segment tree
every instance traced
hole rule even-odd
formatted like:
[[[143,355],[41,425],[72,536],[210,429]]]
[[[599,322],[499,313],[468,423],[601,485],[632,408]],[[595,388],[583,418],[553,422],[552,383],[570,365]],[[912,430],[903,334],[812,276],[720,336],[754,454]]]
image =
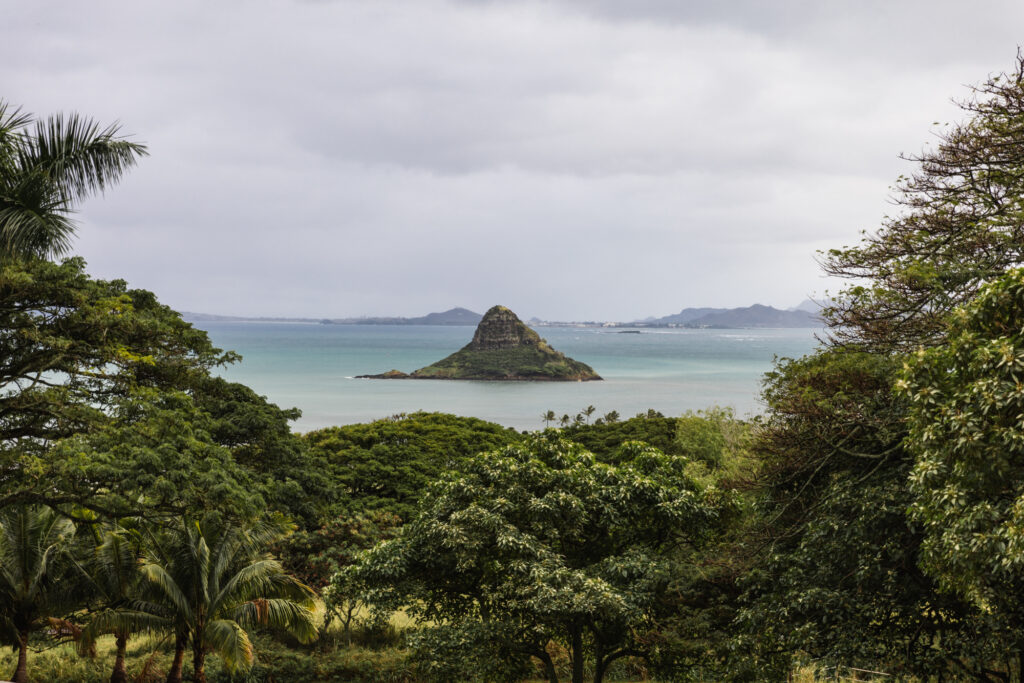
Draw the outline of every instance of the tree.
[[[138,530],[119,526],[103,527],[97,524],[92,524],[86,536],[85,548],[72,559],[82,581],[83,592],[87,591],[90,611],[102,614],[110,611],[129,607],[131,602],[140,598],[142,576],[140,569],[143,540]],[[93,648],[97,637],[108,631],[115,636],[116,655],[110,683],[127,683],[128,677],[125,662],[127,643],[134,630],[122,624],[105,623],[106,619],[102,617],[85,627],[79,640],[79,651],[89,653]],[[100,626],[108,626],[106,631]]]
[[[727,449],[735,450],[746,437],[748,428],[737,419],[731,409],[718,407],[696,412],[688,411],[676,420],[676,434],[677,450],[693,459],[703,462],[712,467],[718,467],[723,464]]]
[[[585,418],[588,423],[593,414],[597,411],[594,405],[589,405],[580,412]]]
[[[387,539],[394,537],[403,521],[395,515],[377,510],[359,515],[333,518],[314,531],[299,530],[276,544],[275,548],[285,569],[322,594],[324,599],[324,618],[320,634],[325,633],[335,619],[340,620],[345,638],[349,640],[357,612],[365,606],[357,593],[348,585],[340,585],[336,580],[332,585],[331,580],[339,571],[353,564],[360,553]]]
[[[250,472],[236,462],[229,450],[210,440],[208,415],[197,409],[187,394],[146,390],[123,400],[111,416],[111,421],[89,432],[62,439],[46,452],[24,455],[15,462],[27,471],[0,498],[0,506],[26,501],[46,501],[56,505],[77,505],[97,512],[110,519],[136,514],[151,518],[164,518],[216,509],[236,518],[251,519],[266,507],[264,499]]]
[[[147,153],[144,145],[119,137],[119,124],[102,127],[94,121],[76,114],[51,116],[44,120],[38,120],[0,100],[0,262],[16,258],[57,256],[67,252],[76,226],[70,216],[79,202],[119,181],[123,174]]]
[[[314,593],[310,588],[285,572],[279,562],[265,553],[264,548],[281,533],[281,524],[267,523],[251,527],[245,527],[211,518],[201,521],[182,520],[177,527],[154,532],[141,570],[149,587],[149,600],[135,601],[135,608],[109,611],[95,617],[96,630],[125,631],[140,629],[169,632],[175,637],[175,656],[167,678],[168,683],[181,681],[183,659],[186,648],[191,644],[193,664],[193,681],[206,682],[205,660],[209,651],[217,652],[229,671],[247,670],[253,662],[253,646],[246,629],[265,627],[287,630],[303,642],[311,642],[317,636],[312,609]]]
[[[515,430],[474,418],[438,413],[419,412],[397,418],[319,430],[305,434],[304,439],[309,451],[308,457],[324,474],[328,481],[327,498],[330,502],[320,523],[308,530],[314,530],[328,520],[340,517],[353,517],[373,511],[385,512],[407,520],[411,518],[428,484],[448,471],[458,471],[469,458],[477,453],[520,441],[524,437]]]
[[[86,431],[104,418],[107,407],[140,387],[185,390],[193,386],[197,378],[207,376],[212,368],[237,360],[238,355],[223,352],[212,345],[204,332],[195,329],[145,290],[129,290],[125,282],[94,280],[85,275],[85,262],[76,258],[57,264],[37,259],[5,264],[0,272],[0,454],[44,449],[59,438]]]
[[[878,349],[914,350],[919,344],[940,345],[946,335],[947,316],[957,307],[973,299],[981,286],[1024,261],[1024,55],[1018,54],[1014,70],[993,76],[971,90],[971,96],[958,104],[968,119],[940,130],[935,148],[907,158],[917,164],[917,171],[897,181],[895,202],[904,212],[886,220],[879,231],[865,236],[860,245],[831,250],[822,258],[825,273],[868,282],[847,288],[824,312],[835,342],[863,344]]]
[[[936,149],[908,158],[917,164],[916,172],[898,180],[896,202],[902,210],[855,246],[832,250],[822,257],[826,273],[856,279],[824,312],[830,328],[824,348],[804,359],[783,362],[767,377],[765,397],[770,410],[753,446],[761,462],[762,521],[759,556],[749,570],[743,623],[750,637],[735,649],[769,657],[800,651],[836,663],[859,662],[902,675],[949,675],[985,680],[1006,678],[1002,655],[1017,648],[1018,637],[993,621],[990,610],[942,590],[934,576],[922,571],[923,533],[905,512],[915,499],[907,480],[915,457],[909,449],[907,417],[916,410],[905,395],[895,396],[892,387],[907,354],[921,346],[940,348],[959,324],[949,314],[1024,258],[1024,59],[1019,55],[1014,71],[987,79],[960,106],[969,118],[940,131]]]
[[[678,447],[677,438],[677,418],[656,417],[652,419],[642,415],[622,421],[606,421],[601,425],[593,424],[589,425],[575,424],[563,430],[563,437],[581,444],[600,460],[610,463],[623,444],[630,441],[641,441],[658,449],[667,454],[685,455]]]
[[[551,423],[557,421],[557,416],[553,410],[548,410],[540,416],[545,425],[545,428],[549,427]]]
[[[16,647],[19,653],[17,667],[12,677],[15,683],[26,683],[28,679],[27,658],[29,637],[32,632],[51,626],[50,620],[64,615],[70,608],[73,598],[66,582],[62,582],[68,568],[65,552],[75,531],[73,523],[50,508],[39,506],[21,506],[0,511],[0,628],[6,641]]]
[[[292,432],[290,422],[301,416],[298,409],[282,409],[246,386],[207,374],[195,377],[188,392],[197,408],[210,419],[203,424],[213,442],[229,451],[233,459],[246,470],[246,474],[271,509],[285,512],[304,529],[316,529],[333,514],[332,503],[338,496],[338,488],[329,476],[330,468],[324,467],[319,454],[310,453],[309,442]]]
[[[513,446],[473,458],[462,473],[435,485],[420,517],[403,528],[399,536],[370,550],[344,579],[355,577],[365,585],[370,604],[402,606],[421,621],[438,625],[423,632],[420,645],[436,675],[451,674],[456,650],[479,671],[516,672],[530,656],[542,663],[549,681],[559,680],[547,643],[558,642],[570,653],[572,682],[580,683],[589,664],[596,683],[602,680],[612,662],[622,657],[651,655],[643,636],[655,628],[672,572],[672,550],[682,543],[699,544],[719,520],[725,502],[717,489],[700,485],[685,473],[686,461],[636,443],[625,446],[616,466],[600,463],[581,447],[545,432],[522,446]]]
[[[188,496],[245,513],[265,506],[253,496],[264,492],[271,503],[300,516],[315,516],[309,499],[323,495],[324,484],[318,481],[318,468],[306,467],[303,446],[287,427],[295,412],[280,410],[246,388],[212,377],[211,369],[239,358],[214,347],[205,333],[196,329],[146,291],[129,289],[123,281],[94,280],[86,275],[82,259],[69,259],[59,264],[30,259],[9,263],[0,268],[0,479],[0,507],[17,504],[86,505],[113,518],[138,512],[139,493],[146,492],[145,504],[157,502],[179,515]],[[154,494],[163,489],[163,502]]]
[[[1024,468],[1024,372],[1024,270],[1018,269],[982,289],[979,299],[955,313],[947,345],[913,354],[899,387],[909,403],[909,442],[917,459],[909,480],[914,499],[912,518],[923,527],[922,559],[924,567],[947,587],[992,614],[1019,637],[1013,645],[1019,658],[1024,650],[1024,608],[1017,598],[1024,584]]]
[[[913,459],[904,446],[906,401],[891,391],[903,359],[884,354],[836,349],[785,362],[768,375],[764,397],[770,410],[751,447],[759,459],[760,516],[753,521],[744,545],[757,551],[742,581],[746,592],[740,614],[741,635],[735,651],[749,654],[758,670],[784,673],[792,655],[801,652],[825,664],[846,664],[905,676],[942,674],[985,680],[1001,647],[988,618],[970,603],[942,592],[938,584],[918,567],[921,534],[905,513],[912,500],[906,481]]]

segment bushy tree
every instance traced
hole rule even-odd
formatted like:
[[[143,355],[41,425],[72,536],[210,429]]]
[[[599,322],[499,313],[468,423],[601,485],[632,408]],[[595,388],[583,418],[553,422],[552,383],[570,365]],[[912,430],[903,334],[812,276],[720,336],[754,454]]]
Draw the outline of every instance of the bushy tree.
[[[825,273],[860,280],[824,310],[835,341],[862,344],[881,350],[912,350],[920,344],[940,345],[946,337],[948,315],[957,307],[973,299],[981,286],[1024,261],[1024,56],[1018,55],[1014,70],[993,76],[971,90],[970,96],[958,104],[967,118],[937,131],[938,143],[919,155],[908,157],[917,165],[914,171],[897,181],[895,201],[901,212],[885,221],[879,231],[866,234],[859,245],[828,251],[823,260]]]
[[[600,682],[612,662],[621,657],[653,655],[647,637],[656,627],[672,575],[674,553],[681,545],[702,543],[728,504],[714,487],[703,487],[685,473],[686,459],[666,455],[641,444],[626,444],[615,465],[603,464],[582,448],[550,432],[533,437],[528,443],[481,455],[467,462],[461,474],[448,477],[433,487],[421,514],[396,537],[368,552],[344,580],[354,577],[368,587],[369,602],[403,607],[425,623],[437,624],[422,634],[422,645],[438,653],[427,661],[450,676],[453,663],[444,653],[462,652],[457,661],[471,660],[478,671],[515,672],[531,656],[543,664],[548,680],[558,680],[548,643],[557,642],[569,652],[572,682],[581,682],[587,669]]]
[[[90,279],[80,258],[57,263],[25,259],[0,267],[0,472],[4,482],[0,506],[31,503],[87,505],[116,517],[133,512],[124,506],[157,502],[176,509],[205,500],[242,513],[270,504],[303,519],[317,520],[327,485],[317,467],[307,467],[304,445],[288,426],[298,412],[282,410],[243,386],[212,376],[214,368],[238,360],[238,355],[215,348],[204,331],[196,329],[146,291],[129,289],[124,282]]]
[[[858,666],[905,676],[935,674],[984,677],[1000,646],[984,614],[965,601],[946,594],[919,567],[921,534],[905,513],[912,499],[906,480],[914,459],[904,446],[906,402],[891,391],[902,359],[875,353],[833,350],[781,364],[769,377],[764,397],[770,410],[753,446],[760,457],[760,519],[747,543],[762,550],[743,580],[747,593],[740,621],[744,633],[736,652],[753,656],[756,666],[783,676],[792,655],[800,652],[824,663]]]
[[[641,441],[662,451],[667,454],[683,454],[677,444],[677,419],[665,417],[659,414],[642,414],[619,422],[617,412],[614,420],[605,420],[600,424],[574,424],[563,429],[562,434],[565,438],[581,444],[601,460],[610,462],[621,446],[630,441]]]
[[[954,314],[951,335],[946,345],[912,355],[900,387],[909,404],[910,444],[917,458],[909,481],[914,498],[912,517],[924,530],[922,556],[924,567],[945,585],[999,619],[1011,631],[1024,634],[1024,608],[1018,598],[1024,586],[1024,270],[1016,270],[984,288],[977,300]],[[1019,656],[1023,642],[1018,639],[1012,644]]]
[[[330,481],[331,517],[379,511],[395,515],[404,520],[411,518],[427,486],[447,472],[459,470],[476,453],[519,441],[524,437],[514,430],[475,418],[439,413],[419,412],[366,423],[327,428],[311,432],[304,436],[311,458]]]
[[[822,258],[826,273],[856,280],[824,311],[830,330],[823,349],[805,359],[784,362],[768,378],[765,397],[770,411],[753,447],[761,461],[763,552],[749,572],[745,620],[750,639],[737,649],[766,655],[800,651],[841,664],[862,663],[905,675],[938,673],[987,681],[1009,675],[1001,655],[1016,647],[1016,636],[991,619],[991,609],[941,590],[935,578],[922,571],[922,531],[905,513],[916,497],[907,484],[914,458],[907,446],[909,400],[892,392],[905,356],[921,346],[941,348],[963,323],[949,315],[984,286],[1024,260],[1024,60],[1018,57],[1014,70],[985,80],[961,105],[967,119],[941,129],[936,147],[912,158],[916,170],[898,181],[896,199],[900,212],[854,246],[830,251]]]

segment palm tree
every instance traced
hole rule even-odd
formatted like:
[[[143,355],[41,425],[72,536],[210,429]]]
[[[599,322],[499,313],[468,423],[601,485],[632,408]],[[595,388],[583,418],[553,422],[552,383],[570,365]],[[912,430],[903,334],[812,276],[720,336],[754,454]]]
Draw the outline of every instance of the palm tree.
[[[19,651],[17,666],[12,678],[15,683],[24,683],[28,680],[27,665],[28,638],[31,632],[52,625],[51,619],[60,614],[68,607],[72,599],[69,582],[60,580],[66,575],[65,551],[75,531],[74,523],[47,507],[39,506],[19,506],[0,511],[0,628]]]
[[[119,180],[126,170],[134,166],[138,158],[147,154],[146,147],[118,136],[120,128],[117,123],[103,128],[93,120],[76,114],[51,116],[44,120],[39,120],[0,100],[0,260],[28,257],[49,257],[67,253],[76,226],[70,217],[78,202],[105,189]]]
[[[596,410],[595,406],[589,404],[584,410],[583,408],[582,414],[585,415],[587,423],[589,423],[589,420]]]
[[[550,426],[550,423],[555,421],[557,418],[555,413],[553,410],[549,410],[541,415],[541,418],[544,422],[546,427]]]
[[[618,411],[613,410],[605,414],[604,419],[605,423],[614,423],[619,421],[620,417]]]
[[[112,611],[96,618],[102,628],[128,631],[142,629],[168,632],[175,637],[175,655],[167,679],[168,683],[177,683],[182,680],[182,666],[186,648],[191,644],[193,663],[193,680],[205,683],[205,658],[210,651],[219,655],[229,671],[247,670],[253,662],[253,647],[246,629],[265,627],[286,629],[303,642],[311,642],[317,635],[312,608],[314,591],[286,572],[277,561],[262,551],[282,530],[281,524],[265,524],[250,528],[225,523],[182,521],[179,526],[162,535],[153,533],[153,542],[141,569],[148,585],[148,599],[134,602],[134,608]]]
[[[92,649],[98,636],[107,633],[115,635],[116,653],[114,666],[109,683],[127,683],[128,677],[125,665],[127,642],[132,633],[137,630],[111,616],[111,612],[127,607],[140,597],[142,577],[140,570],[142,536],[135,530],[119,526],[111,529],[97,529],[91,537],[92,546],[75,559],[75,563],[87,591],[91,593],[99,609],[91,622],[83,630],[79,643],[80,651],[87,652]]]
[[[568,414],[563,414],[559,420],[561,426],[566,428],[569,424],[571,419]]]

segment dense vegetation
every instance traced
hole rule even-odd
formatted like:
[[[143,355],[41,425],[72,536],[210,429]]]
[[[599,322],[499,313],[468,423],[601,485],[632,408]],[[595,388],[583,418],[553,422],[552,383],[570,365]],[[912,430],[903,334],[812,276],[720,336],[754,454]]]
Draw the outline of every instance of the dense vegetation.
[[[831,333],[814,355],[779,361],[764,383],[765,416],[746,422],[717,407],[670,418],[653,411],[624,420],[617,414],[540,415],[544,429],[527,435],[476,419],[423,412],[297,435],[289,425],[298,415],[214,374],[235,360],[148,292],[89,277],[82,259],[51,260],[68,249],[71,210],[92,193],[113,183],[146,149],[80,117],[34,119],[0,104],[0,638],[13,649],[2,661],[15,681],[573,680],[783,680],[802,667],[809,677],[846,668],[909,680],[1020,681],[1024,675],[1024,533],[1024,246],[1024,57],[1012,72],[988,79],[963,105],[968,120],[941,131],[937,148],[915,159],[918,170],[898,185],[902,213],[857,244],[824,255],[826,271],[856,279],[826,312]]]

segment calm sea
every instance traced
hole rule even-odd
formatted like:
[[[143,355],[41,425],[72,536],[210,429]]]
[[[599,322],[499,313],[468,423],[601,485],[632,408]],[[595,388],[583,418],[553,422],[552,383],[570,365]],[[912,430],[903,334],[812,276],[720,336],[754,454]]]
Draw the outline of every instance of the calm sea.
[[[195,325],[208,331],[215,345],[241,353],[244,360],[222,372],[225,377],[248,385],[282,407],[299,407],[304,414],[294,427],[299,431],[370,420],[416,410],[440,411],[482,418],[520,429],[542,428],[541,414],[548,410],[573,415],[589,405],[597,407],[596,417],[614,409],[626,418],[652,408],[670,416],[714,405],[733,407],[741,416],[759,413],[763,408],[758,399],[762,375],[771,368],[774,357],[800,357],[815,348],[814,329],[749,330],[645,330],[638,334],[594,328],[543,327],[536,330],[560,351],[593,367],[605,380],[598,382],[497,382],[354,379],[355,375],[384,372],[393,368],[408,372],[429,364],[461,348],[472,337],[472,326],[333,325],[274,323],[204,322]]]

